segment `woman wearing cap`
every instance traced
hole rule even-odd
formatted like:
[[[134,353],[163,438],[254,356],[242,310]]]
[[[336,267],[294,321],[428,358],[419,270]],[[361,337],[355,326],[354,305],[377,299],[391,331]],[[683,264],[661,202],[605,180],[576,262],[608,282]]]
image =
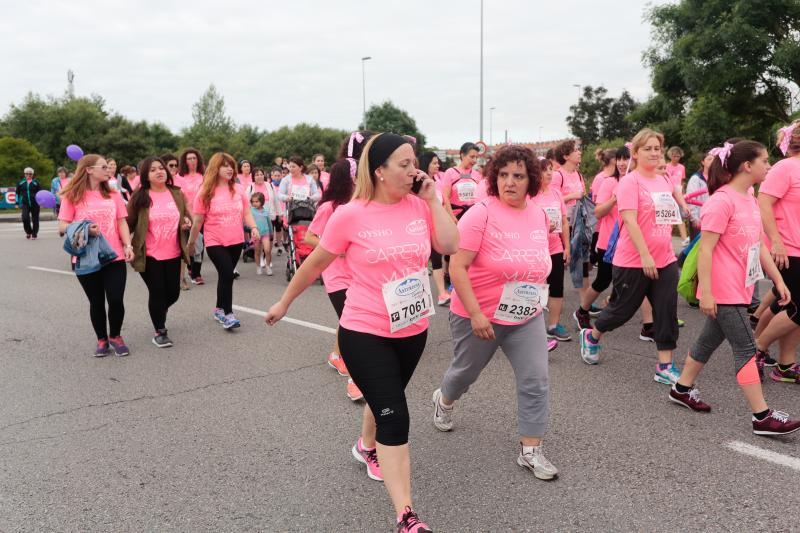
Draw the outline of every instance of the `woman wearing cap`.
[[[457,229],[437,198],[433,181],[414,167],[415,155],[411,144],[398,134],[380,134],[369,140],[360,159],[354,198],[331,215],[319,245],[303,264],[278,302],[267,312],[266,321],[272,326],[285,315],[289,305],[342,253],[353,276],[340,322],[339,342],[348,371],[367,401],[361,426],[361,436],[353,447],[353,456],[366,465],[369,478],[384,481],[396,511],[399,532],[431,532],[412,509],[409,447],[408,443],[409,417],[405,389],[424,350],[429,316],[435,312],[427,270],[431,242],[440,253],[456,253],[458,246]],[[423,181],[418,195],[409,194],[416,179]]]
[[[547,279],[551,269],[551,257],[548,237],[552,220],[544,208],[532,200],[540,189],[540,164],[530,149],[508,144],[494,154],[487,169],[488,197],[473,206],[459,221],[460,249],[451,259],[451,276],[456,289],[451,303],[450,324],[454,347],[454,357],[444,376],[441,387],[433,392],[434,426],[441,431],[450,431],[453,426],[452,415],[454,404],[476,380],[500,347],[510,362],[516,378],[519,436],[522,445],[516,464],[530,470],[537,479],[552,480],[559,473],[543,454],[542,440],[547,428],[549,411],[548,388],[548,346],[542,309],[547,305]],[[566,216],[560,205],[555,206],[558,223]]]

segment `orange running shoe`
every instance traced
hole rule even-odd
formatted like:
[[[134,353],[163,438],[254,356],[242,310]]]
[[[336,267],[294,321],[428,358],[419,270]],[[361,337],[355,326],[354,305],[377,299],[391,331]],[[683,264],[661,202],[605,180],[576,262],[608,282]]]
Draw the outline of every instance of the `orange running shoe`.
[[[363,395],[359,388],[356,385],[351,378],[348,378],[346,389],[346,393],[349,399],[355,402],[363,399]]]
[[[331,352],[328,357],[327,360],[328,365],[335,369],[341,376],[349,376],[348,371],[344,362],[340,355],[333,352]]]

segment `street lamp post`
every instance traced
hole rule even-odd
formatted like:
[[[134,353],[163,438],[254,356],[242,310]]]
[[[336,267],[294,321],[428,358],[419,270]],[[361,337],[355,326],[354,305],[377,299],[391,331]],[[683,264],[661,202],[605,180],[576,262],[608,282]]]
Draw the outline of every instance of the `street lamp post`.
[[[372,59],[371,56],[365,56],[361,58],[362,68],[362,117],[364,125],[364,129],[367,129],[366,118],[366,95],[365,72],[365,62]]]
[[[479,116],[480,114],[479,123],[480,124],[479,131],[479,140],[483,141],[483,112],[484,108],[483,99],[484,79],[483,66],[483,29],[484,23],[483,18],[484,8],[484,2],[481,0],[480,3],[480,100],[479,109],[480,107]]]
[[[572,86],[576,88],[577,90],[578,101],[581,97],[581,85],[579,84],[573,84]]]
[[[490,107],[489,109],[490,113],[489,118],[489,147],[493,146],[493,111],[497,108],[495,107]]]

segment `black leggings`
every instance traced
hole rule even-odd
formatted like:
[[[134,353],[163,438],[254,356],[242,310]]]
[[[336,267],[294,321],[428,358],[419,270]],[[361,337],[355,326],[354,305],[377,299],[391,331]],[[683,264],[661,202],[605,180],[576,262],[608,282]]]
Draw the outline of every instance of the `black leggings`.
[[[398,446],[407,444],[410,424],[407,402],[404,391],[423,353],[427,337],[427,330],[414,336],[401,338],[387,338],[365,333],[353,331],[340,326],[338,336],[342,357],[353,380],[361,391],[376,420],[376,441],[385,446]]]
[[[210,259],[214,265],[218,273],[217,292],[216,307],[223,309],[224,313],[228,314],[232,313],[234,270],[238,262],[242,249],[242,242],[227,246],[218,245],[206,247],[206,251]]]
[[[549,296],[555,298],[563,298],[564,290],[564,257],[563,252],[561,252],[550,256],[552,265],[551,273],[548,275],[547,282],[549,286]]]
[[[443,256],[439,253],[432,249],[431,248],[430,257],[431,264],[433,270],[438,270],[443,268]]]
[[[145,271],[140,273],[149,291],[148,308],[151,320],[156,331],[166,329],[166,320],[168,308],[177,301],[180,293],[180,257],[166,260],[157,260],[147,255]]]
[[[596,277],[591,286],[596,292],[601,293],[609,287],[612,281],[612,276],[613,268],[612,264],[604,261],[603,257],[607,251],[599,248],[597,250],[598,260]]]
[[[341,290],[332,292],[327,294],[334,308],[338,318],[341,318],[345,303],[346,299],[346,295],[347,289],[343,289]]]
[[[90,274],[77,276],[78,280],[82,287],[90,303],[90,318],[98,340],[108,338],[109,334],[106,323],[107,318],[111,337],[120,336],[125,311],[124,306],[124,296],[127,272],[126,262],[122,261],[116,261],[108,264],[98,271]],[[106,300],[108,304],[108,313],[106,313]]]

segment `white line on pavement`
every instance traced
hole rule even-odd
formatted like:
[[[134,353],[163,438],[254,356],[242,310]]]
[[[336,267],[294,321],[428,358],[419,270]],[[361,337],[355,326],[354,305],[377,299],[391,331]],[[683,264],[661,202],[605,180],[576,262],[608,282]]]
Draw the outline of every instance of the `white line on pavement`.
[[[336,335],[336,329],[301,320],[295,319],[288,317],[284,317],[281,321],[328,333]],[[266,312],[246,307],[236,305],[232,305],[233,309],[246,313],[252,314],[263,318],[266,316]]]
[[[780,465],[785,466],[800,471],[800,459],[792,456],[782,454],[761,448],[739,441],[732,441],[726,444],[726,447],[734,451]]]
[[[284,317],[281,321],[335,335],[336,333],[336,329],[305,321],[288,317]],[[246,313],[255,315],[263,318],[266,316],[266,312],[243,306],[233,305],[233,309]],[[26,268],[33,270],[73,276],[75,274],[69,271],[33,266],[29,266]]]

